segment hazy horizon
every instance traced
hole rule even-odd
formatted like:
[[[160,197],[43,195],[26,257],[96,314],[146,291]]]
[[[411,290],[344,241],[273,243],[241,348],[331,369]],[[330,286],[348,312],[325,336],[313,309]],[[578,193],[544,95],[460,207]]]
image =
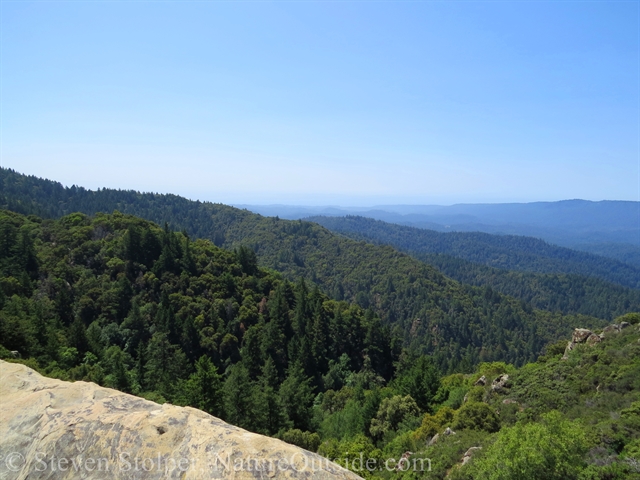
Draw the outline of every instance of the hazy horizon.
[[[180,194],[189,198],[235,204],[339,204],[344,205],[489,203],[555,201],[568,198],[640,200],[638,6],[629,2],[421,2],[417,3],[353,2],[3,2],[0,14],[1,46],[0,164],[25,173],[92,188],[107,187]]]

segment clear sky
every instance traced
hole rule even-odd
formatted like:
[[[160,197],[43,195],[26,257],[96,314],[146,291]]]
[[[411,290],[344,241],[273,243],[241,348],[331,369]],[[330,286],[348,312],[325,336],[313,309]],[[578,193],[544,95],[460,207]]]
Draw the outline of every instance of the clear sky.
[[[111,187],[182,194],[190,198],[231,203],[277,203],[354,205],[558,200],[570,198],[640,200],[640,98],[639,3],[634,1],[451,1],[447,2],[357,1],[218,2],[32,1],[1,2],[1,164],[18,171],[90,188]]]

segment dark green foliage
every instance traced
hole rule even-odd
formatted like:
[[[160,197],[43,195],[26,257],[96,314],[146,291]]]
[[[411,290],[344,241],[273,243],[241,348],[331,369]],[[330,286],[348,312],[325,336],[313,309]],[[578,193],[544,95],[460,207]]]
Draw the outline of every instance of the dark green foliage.
[[[296,287],[277,275],[258,268],[250,250],[225,251],[204,240],[192,242],[185,235],[124,214],[88,216],[76,213],[51,222],[0,210],[0,231],[16,233],[3,239],[12,255],[3,255],[5,268],[0,279],[3,303],[0,309],[0,342],[7,358],[13,350],[49,375],[64,379],[93,381],[152,399],[194,406],[252,430],[272,435],[293,428],[312,433],[315,428],[313,409],[315,394],[324,390],[323,377],[333,377],[336,389],[361,370],[361,379],[380,379],[393,374],[392,337],[373,312],[342,302],[331,301],[315,286],[311,291],[301,279]],[[28,232],[32,248],[14,248],[21,236],[17,232]],[[28,280],[26,289],[11,280],[25,275]],[[37,276],[31,279],[32,267],[36,268]],[[21,261],[33,254],[34,261]]]
[[[292,429],[284,432],[278,437],[288,443],[293,444],[310,451],[315,452],[317,451],[320,444],[320,438],[318,434],[305,431],[304,432],[298,429]]]
[[[411,396],[422,411],[426,412],[431,410],[433,400],[436,393],[440,387],[440,373],[430,358],[423,356],[418,357],[412,357],[404,359],[399,370],[397,378],[394,385],[400,391],[407,395]]]
[[[534,238],[492,235],[474,232],[455,232],[443,233],[383,222],[367,218],[366,217],[313,217],[309,219],[356,240],[363,239],[370,242],[390,245],[436,267],[444,274],[462,283],[477,286],[489,285],[500,293],[521,299],[534,308],[571,314],[582,314],[611,319],[623,313],[640,309],[640,270],[613,260],[554,246]]]
[[[421,255],[443,255],[501,269],[527,272],[576,274],[600,278],[609,282],[632,288],[640,288],[640,269],[612,259],[550,244],[538,238],[509,235],[495,235],[478,232],[449,232],[445,233],[386,222],[358,216],[345,217],[311,217],[307,220],[316,222],[334,231],[359,239],[392,245],[401,250]]]
[[[562,480],[579,478],[579,473],[586,465],[584,456],[590,446],[584,430],[579,423],[568,421],[556,410],[545,415],[540,423],[522,423],[506,428],[499,433],[495,442],[487,449],[486,453],[475,460],[470,470],[471,475],[490,480],[503,480],[555,479]]]
[[[280,388],[280,401],[283,406],[287,416],[293,423],[294,427],[303,430],[311,430],[311,409],[314,397],[312,388],[310,384],[311,379],[306,377],[301,365],[299,362],[295,362],[288,369],[287,375]]]
[[[137,192],[108,190],[91,191],[80,188],[65,188],[55,182],[19,175],[11,170],[0,169],[0,178],[4,187],[0,203],[14,210],[53,218],[79,211],[89,214],[117,210],[182,229],[194,238],[208,238],[216,243],[236,250],[234,261],[239,263],[239,274],[250,275],[254,268],[254,252],[259,264],[281,272],[290,280],[305,278],[338,298],[371,310],[405,346],[433,356],[442,371],[470,371],[478,362],[500,360],[520,365],[537,358],[545,344],[569,333],[572,327],[602,325],[597,319],[534,311],[529,304],[495,293],[488,297],[483,289],[462,286],[446,278],[434,269],[391,248],[350,240],[309,222],[280,220],[217,204],[195,202],[173,195],[142,194]],[[330,311],[329,318],[331,341],[325,344],[323,339],[327,334],[325,322],[312,320],[305,326],[318,341],[300,335],[285,352],[282,341],[282,327],[294,329],[292,314],[285,318],[276,313],[276,325],[265,321],[266,354],[272,356],[282,380],[288,355],[306,355],[300,359],[306,374],[314,376],[314,386],[321,383],[317,370],[326,368],[324,350],[332,348],[328,356],[335,360],[343,353],[356,360],[351,366],[356,372],[362,368],[364,359],[357,356],[364,346],[356,344],[364,328],[374,341],[366,353],[374,369],[386,366],[381,378],[389,379],[389,350],[382,349],[374,342],[380,327],[347,317],[348,329],[342,323],[350,313]],[[196,241],[190,243],[185,235],[169,235],[166,229],[151,236],[142,229],[139,235],[133,229],[123,247],[122,264],[112,264],[113,276],[123,272],[131,282],[152,270],[159,281],[192,272],[191,256],[197,265]],[[108,234],[106,230],[93,232],[88,219],[80,215],[72,220],[84,228],[87,243],[82,245],[82,253],[90,262],[98,245],[95,239]],[[68,308],[74,301],[60,283],[56,285],[56,303],[61,321],[69,324],[73,317]],[[235,330],[224,342],[224,347],[233,353],[232,362],[238,361],[241,335]],[[236,295],[232,273],[222,273],[219,285],[226,288],[225,298]],[[290,287],[285,304],[294,309],[295,295]],[[220,316],[226,322],[234,307],[233,301]],[[122,322],[114,299],[114,321]],[[316,319],[322,319],[326,312],[316,309]],[[134,268],[135,258],[143,261]],[[268,309],[269,317],[274,306],[270,304]],[[136,248],[139,237],[141,249]]]
[[[561,359],[567,339],[553,344],[574,326],[594,328],[605,323],[589,317],[568,317],[536,310],[491,288],[464,287],[438,274],[435,270],[392,249],[346,240],[310,223],[267,219],[227,207],[193,203],[174,197],[103,191],[82,193],[89,207],[99,201],[169,215],[161,219],[198,218],[193,228],[220,227],[206,236],[236,249],[231,251],[125,214],[87,216],[76,212],[53,222],[0,210],[0,241],[4,242],[0,275],[0,357],[11,359],[17,349],[24,363],[54,378],[94,381],[157,401],[195,406],[245,428],[284,439],[333,458],[358,457],[382,460],[414,451],[412,458],[431,458],[433,469],[427,478],[492,478],[497,453],[535,451],[531,463],[507,465],[508,478],[517,478],[509,468],[527,472],[527,479],[555,478],[540,471],[540,464],[567,478],[633,478],[638,475],[640,378],[637,313],[616,319],[633,324],[592,347],[578,346],[565,361]],[[368,478],[425,478],[424,472],[357,472]],[[510,382],[497,392],[490,387],[492,379],[507,372]],[[480,446],[470,464],[458,468],[463,454],[471,447]],[[49,210],[69,207],[78,192],[67,191],[66,201],[48,206]],[[284,275],[258,267],[256,261],[283,271]],[[12,203],[17,208],[37,207],[25,200]],[[323,289],[351,302],[331,300]],[[449,425],[458,431],[453,436],[442,435]],[[436,433],[441,437],[433,446],[425,445]],[[518,369],[514,366],[536,358],[537,362]],[[473,386],[483,374],[489,383]],[[562,417],[549,421],[552,408]]]
[[[453,430],[462,429],[484,430],[491,433],[498,431],[500,427],[500,423],[495,411],[486,403],[471,400],[466,403],[456,412],[452,426]]]
[[[208,357],[202,356],[195,364],[195,372],[191,374],[182,387],[184,392],[185,398],[187,404],[216,416],[220,417],[224,415],[223,396],[221,377],[218,373],[217,368]]]
[[[257,430],[258,422],[259,406],[256,402],[255,391],[247,370],[241,363],[239,363],[230,368],[229,374],[224,385],[224,407],[226,420],[235,425],[251,430]]]

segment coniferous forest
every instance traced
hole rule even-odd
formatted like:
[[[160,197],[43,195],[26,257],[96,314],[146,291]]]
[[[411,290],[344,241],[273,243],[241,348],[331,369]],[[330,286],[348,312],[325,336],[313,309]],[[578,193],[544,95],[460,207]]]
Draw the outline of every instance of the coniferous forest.
[[[161,402],[193,406],[249,430],[279,438],[338,461],[350,452],[361,452],[366,459],[430,458],[431,472],[368,470],[353,462],[347,466],[366,478],[606,479],[640,478],[640,362],[639,315],[630,289],[604,310],[609,290],[591,304],[570,287],[556,297],[558,305],[575,296],[575,308],[545,305],[539,292],[529,298],[506,289],[507,282],[456,282],[425,262],[387,246],[350,239],[312,223],[268,218],[224,206],[190,201],[174,196],[73,188],[3,170],[0,222],[0,358],[24,363],[54,378],[89,381]],[[596,344],[577,344],[563,357],[571,333],[577,326],[604,333]]]

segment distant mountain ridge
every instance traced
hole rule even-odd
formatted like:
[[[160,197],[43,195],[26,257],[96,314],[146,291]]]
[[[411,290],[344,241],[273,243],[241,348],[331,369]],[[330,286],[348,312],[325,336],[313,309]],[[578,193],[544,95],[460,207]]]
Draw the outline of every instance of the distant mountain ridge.
[[[255,213],[291,219],[297,219],[320,215],[325,216],[337,216],[356,215],[398,224],[440,231],[481,232],[504,235],[516,235],[537,237],[552,243],[613,258],[640,268],[640,202],[624,201],[608,201],[564,200],[566,201],[501,204],[461,204],[449,206],[419,205],[384,205],[367,208],[361,207],[315,207],[272,205],[242,205]]]

